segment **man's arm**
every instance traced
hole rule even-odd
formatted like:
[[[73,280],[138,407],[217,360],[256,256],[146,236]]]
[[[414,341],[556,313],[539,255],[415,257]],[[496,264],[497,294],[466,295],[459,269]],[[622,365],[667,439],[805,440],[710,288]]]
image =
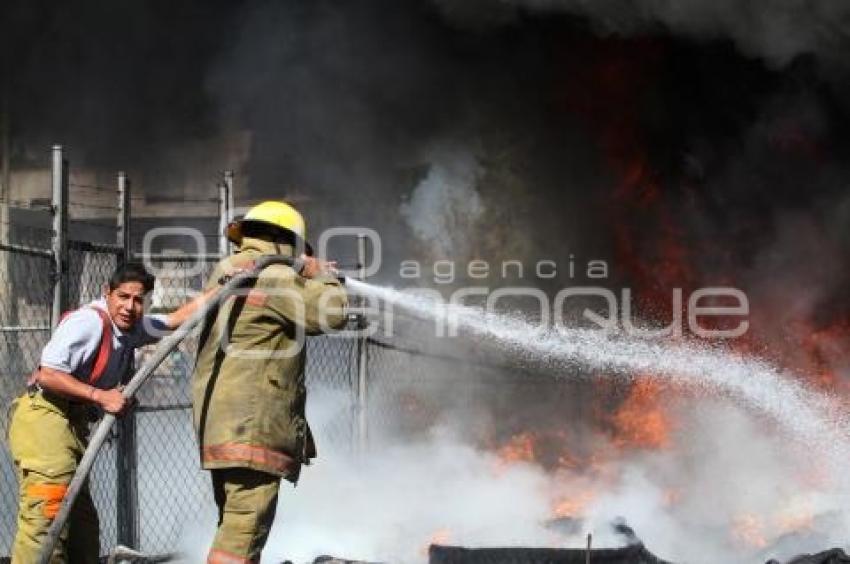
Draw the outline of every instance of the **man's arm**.
[[[305,265],[299,274],[295,274],[293,270],[287,267],[281,267],[279,272],[283,275],[277,282],[281,288],[288,291],[281,294],[268,296],[267,306],[279,315],[304,328],[307,335],[316,335],[342,328],[346,321],[347,294],[336,276],[335,263],[330,263],[311,257],[302,256]]]
[[[338,276],[337,265],[336,261],[326,261],[302,255],[304,266],[300,274],[308,280],[305,289],[305,299],[307,307],[307,333],[318,334],[324,331],[341,329],[345,326],[347,319],[346,311],[348,304],[347,294]]]
[[[140,330],[136,331],[134,346],[141,347],[154,343],[176,329],[186,321],[209,300],[213,298],[221,289],[222,285],[231,277],[245,272],[245,269],[231,266],[223,269],[224,276],[219,277],[215,274],[203,291],[171,313],[167,314],[160,314],[146,315],[140,324]]]
[[[188,319],[211,298],[220,290],[220,286],[214,286],[209,288],[173,312],[165,316],[164,322],[168,330],[173,330],[177,328]]]
[[[70,399],[99,405],[108,412],[120,415],[126,408],[126,400],[118,390],[99,390],[75,377],[73,373],[80,369],[97,351],[103,337],[103,327],[101,317],[90,308],[81,308],[71,313],[56,329],[42,352],[39,362],[39,368],[35,374],[35,381],[45,390]]]
[[[225,276],[218,279],[218,283],[210,286],[194,298],[173,312],[165,316],[164,323],[168,330],[173,330],[179,327],[220,290],[225,280],[238,274],[245,272],[245,269],[231,266],[224,269]]]
[[[46,367],[40,367],[36,374],[36,382],[44,389],[72,400],[90,403],[99,406],[106,411],[113,414],[120,415],[129,404],[118,389],[102,390],[79,380],[70,374],[54,369]]]

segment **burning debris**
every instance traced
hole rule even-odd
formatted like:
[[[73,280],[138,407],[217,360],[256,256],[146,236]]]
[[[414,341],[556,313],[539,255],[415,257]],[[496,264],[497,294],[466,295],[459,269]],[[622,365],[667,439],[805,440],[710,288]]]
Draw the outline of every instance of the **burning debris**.
[[[589,562],[600,564],[669,564],[648,551],[623,519],[611,524],[612,530],[626,542],[626,546],[622,548],[604,549],[591,549],[591,535],[587,537],[587,547],[582,549],[534,548],[527,547],[495,548],[481,548],[475,549],[450,546],[431,545],[429,552],[429,564],[505,564],[509,562],[515,564],[585,564]]]
[[[431,546],[429,564],[583,564],[590,562],[601,564],[668,564],[649,553],[643,545],[618,549],[599,549],[588,551],[581,550],[534,548],[491,548],[473,549],[454,547]]]
[[[803,428],[831,412],[814,391],[796,410],[773,410],[806,389],[780,375],[749,389],[773,369],[757,363],[739,373],[748,360],[731,350],[703,349],[690,342],[662,346],[663,352],[648,341],[620,336],[610,341],[579,332],[563,331],[550,335],[515,317],[486,315],[477,308],[457,306],[447,312],[425,299],[417,301],[385,289],[374,289],[375,293],[395,304],[435,316],[456,316],[468,337],[483,336],[508,349],[546,357],[550,368],[571,366],[578,359],[592,370],[604,366],[611,371],[610,359],[643,367],[632,371],[627,388],[612,386],[616,381],[597,378],[592,397],[604,396],[604,390],[618,390],[622,395],[607,404],[600,402],[594,412],[601,423],[585,446],[564,425],[568,420],[554,408],[550,413],[547,403],[564,408],[555,387],[516,387],[509,407],[519,404],[535,405],[534,418],[509,409],[499,421],[502,430],[515,426],[519,430],[503,439],[481,443],[496,457],[490,471],[497,477],[512,469],[535,467],[547,472],[549,514],[547,525],[552,532],[573,539],[584,530],[600,528],[601,521],[620,509],[649,531],[649,544],[669,553],[683,536],[697,547],[695,535],[704,527],[722,556],[708,556],[713,562],[733,555],[769,555],[793,531],[800,546],[824,544],[813,531],[825,528],[814,522],[838,508],[827,495],[839,478],[842,457],[828,458],[830,449],[843,452],[846,447],[840,426],[825,421],[804,432]],[[791,437],[803,430],[809,449],[825,455],[822,472],[801,480],[808,473],[800,466],[798,475],[781,453],[794,453],[802,442],[780,443],[759,423],[719,401],[725,393],[739,398],[742,392],[767,417],[784,427]],[[742,440],[750,448],[734,456],[725,446]],[[697,519],[690,530],[679,523],[698,513],[708,520],[705,526]],[[677,561],[692,558],[684,544],[672,550]],[[774,394],[784,395],[789,385],[799,389],[776,403]],[[664,396],[672,390],[685,391],[679,401]],[[823,431],[835,432],[835,442],[823,443]],[[699,408],[688,405],[690,397],[702,397]],[[618,546],[616,538],[605,539],[603,545]],[[765,482],[765,469],[777,477]],[[767,394],[763,403],[750,394]],[[705,353],[716,358],[707,364]],[[712,491],[710,503],[704,493]]]

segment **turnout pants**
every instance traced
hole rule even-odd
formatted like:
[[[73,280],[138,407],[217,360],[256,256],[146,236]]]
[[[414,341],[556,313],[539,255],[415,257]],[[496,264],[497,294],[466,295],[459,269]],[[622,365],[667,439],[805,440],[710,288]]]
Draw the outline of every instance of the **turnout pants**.
[[[52,396],[47,397],[41,392],[27,393],[13,402],[9,434],[9,445],[15,466],[20,489],[17,529],[12,550],[12,564],[30,564],[36,562],[42,543],[63,499],[74,473],[87,445],[88,428],[86,408]],[[50,563],[97,564],[99,552],[99,530],[98,517],[86,485],[81,491],[51,559]]]
[[[246,468],[211,469],[215,501],[218,508],[218,528],[208,558],[208,564],[251,564],[259,562],[261,552],[266,542],[274,519],[281,477]]]

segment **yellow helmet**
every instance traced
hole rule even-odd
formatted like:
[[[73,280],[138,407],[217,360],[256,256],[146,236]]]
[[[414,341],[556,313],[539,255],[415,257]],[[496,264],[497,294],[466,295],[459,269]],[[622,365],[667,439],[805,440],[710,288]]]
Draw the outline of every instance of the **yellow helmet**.
[[[293,206],[281,201],[266,201],[252,207],[240,220],[232,222],[226,227],[226,236],[232,243],[241,244],[243,237],[243,224],[249,222],[264,223],[281,229],[295,236],[295,244],[303,243],[306,248],[307,254],[312,254],[312,248],[306,241],[306,225],[302,216]]]

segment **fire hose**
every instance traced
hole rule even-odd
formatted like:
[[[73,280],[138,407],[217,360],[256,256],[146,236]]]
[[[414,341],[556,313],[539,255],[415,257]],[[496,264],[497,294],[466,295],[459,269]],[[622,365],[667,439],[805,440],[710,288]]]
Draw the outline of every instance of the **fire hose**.
[[[257,277],[261,271],[274,264],[282,264],[293,267],[297,271],[301,271],[302,259],[279,255],[270,255],[257,259],[251,268],[237,273],[214,296],[209,299],[188,319],[168,336],[162,339],[153,354],[135,374],[121,392],[129,402],[162,362],[191,332],[197,325],[225,299],[246,282]],[[69,485],[58,512],[51,525],[41,548],[38,564],[48,564],[58,539],[77,497],[91,470],[99,450],[108,437],[117,417],[107,412],[103,417],[92,436],[88,446]]]

